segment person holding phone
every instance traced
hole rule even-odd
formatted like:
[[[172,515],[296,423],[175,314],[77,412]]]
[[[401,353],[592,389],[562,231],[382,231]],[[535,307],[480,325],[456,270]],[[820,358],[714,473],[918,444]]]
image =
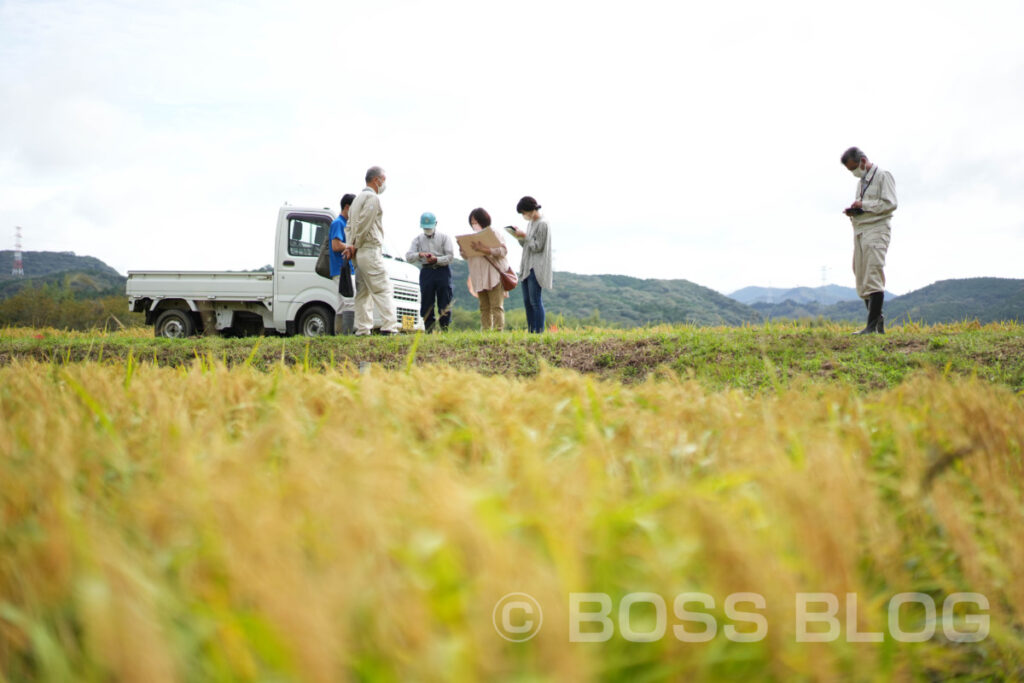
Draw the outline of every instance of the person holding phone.
[[[519,278],[522,285],[523,296],[529,332],[540,333],[544,332],[545,314],[542,298],[543,289],[553,289],[551,237],[549,226],[540,213],[541,205],[532,196],[524,196],[518,202],[516,210],[527,222],[526,230],[515,228],[513,233],[523,248]]]
[[[884,333],[884,318],[882,313],[885,282],[884,266],[891,235],[890,219],[897,207],[895,184],[892,175],[870,162],[864,152],[855,146],[845,150],[840,161],[858,180],[855,201],[842,212],[849,217],[854,231],[854,244],[853,267],[858,295],[864,300],[868,315],[866,327],[856,334]]]
[[[437,309],[437,318],[441,331],[447,331],[450,323],[453,294],[452,279],[450,265],[454,259],[454,249],[452,237],[437,231],[437,219],[433,213],[426,212],[421,215],[420,222],[421,233],[414,238],[405,257],[406,261],[420,266],[421,316],[424,322],[425,332],[429,333],[435,330],[435,302]]]
[[[509,296],[502,286],[499,273],[508,270],[506,242],[497,230],[492,231],[500,243],[499,247],[489,248],[476,239],[470,243],[474,253],[466,253],[460,244],[460,253],[467,262],[472,289],[478,298],[482,330],[504,330],[504,299]],[[482,208],[477,208],[469,213],[468,222],[475,233],[491,227],[491,218],[487,211]]]

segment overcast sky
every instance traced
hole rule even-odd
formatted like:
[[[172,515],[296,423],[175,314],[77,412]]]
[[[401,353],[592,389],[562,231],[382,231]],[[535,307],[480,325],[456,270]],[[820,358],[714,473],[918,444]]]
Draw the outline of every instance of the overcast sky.
[[[853,287],[851,228],[840,210],[852,201],[857,181],[838,162],[843,149],[855,144],[895,177],[899,203],[888,260],[888,289],[901,294],[941,279],[981,276],[1024,277],[1024,2],[1002,2],[646,2],[473,1],[281,2],[202,0],[0,0],[0,248],[13,248],[15,225],[23,226],[25,250],[69,250],[98,257],[118,269],[251,269],[273,262],[273,233],[280,204],[337,208],[341,194],[361,190],[366,167],[379,163],[388,173],[384,223],[390,249],[405,253],[424,210],[436,213],[441,231],[463,234],[470,209],[483,205],[499,225],[522,224],[514,209],[522,194],[537,197],[553,232],[556,270],[687,279],[726,293],[744,286],[817,286],[826,281]]]

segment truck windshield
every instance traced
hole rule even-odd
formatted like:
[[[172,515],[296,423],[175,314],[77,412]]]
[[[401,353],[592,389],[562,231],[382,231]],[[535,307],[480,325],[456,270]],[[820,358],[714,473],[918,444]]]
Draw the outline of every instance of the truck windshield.
[[[330,223],[326,218],[310,217],[298,217],[292,216],[289,220],[288,254],[292,256],[303,256],[316,257],[319,252],[320,246],[328,234]]]

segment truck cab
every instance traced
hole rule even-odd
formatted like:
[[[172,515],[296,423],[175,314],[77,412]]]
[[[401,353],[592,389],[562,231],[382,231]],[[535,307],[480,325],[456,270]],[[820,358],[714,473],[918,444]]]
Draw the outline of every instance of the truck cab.
[[[334,334],[335,317],[340,301],[336,282],[316,274],[315,266],[321,243],[326,239],[335,216],[331,210],[285,206],[279,210],[276,232],[274,265],[271,271],[230,272],[210,271],[129,271],[126,288],[130,311],[144,312],[156,335],[164,337],[184,337],[198,332],[242,336],[269,334],[316,336]],[[385,262],[394,290],[394,303],[402,329],[407,331],[422,329],[418,272],[415,266],[385,253]],[[381,324],[375,311],[374,328]]]

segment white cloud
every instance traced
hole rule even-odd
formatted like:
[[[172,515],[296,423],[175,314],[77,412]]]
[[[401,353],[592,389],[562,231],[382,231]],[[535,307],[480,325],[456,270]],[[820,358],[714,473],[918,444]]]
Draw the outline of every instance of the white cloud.
[[[972,275],[1020,276],[1019,255],[1024,249],[1024,134],[1023,49],[1016,34],[1024,16],[1020,3],[864,3],[841,7],[809,2],[719,4],[571,2],[472,3],[468,2],[284,3],[9,0],[0,6],[0,99],[9,105],[0,109],[0,224],[25,226],[25,249],[60,248],[98,256],[117,268],[249,268],[271,262],[273,222],[281,202],[335,207],[342,193],[359,190],[366,166],[381,163],[390,175],[384,220],[392,250],[405,251],[422,211],[434,211],[449,232],[463,232],[469,210],[484,205],[498,225],[519,222],[513,207],[523,193],[540,199],[554,231],[557,269],[691,280],[725,292],[751,285],[819,285],[823,266],[829,280],[849,285],[850,233],[840,209],[852,198],[855,182],[837,163],[842,149],[855,143],[895,176],[900,199],[888,268],[893,291],[907,291],[939,279]]]

